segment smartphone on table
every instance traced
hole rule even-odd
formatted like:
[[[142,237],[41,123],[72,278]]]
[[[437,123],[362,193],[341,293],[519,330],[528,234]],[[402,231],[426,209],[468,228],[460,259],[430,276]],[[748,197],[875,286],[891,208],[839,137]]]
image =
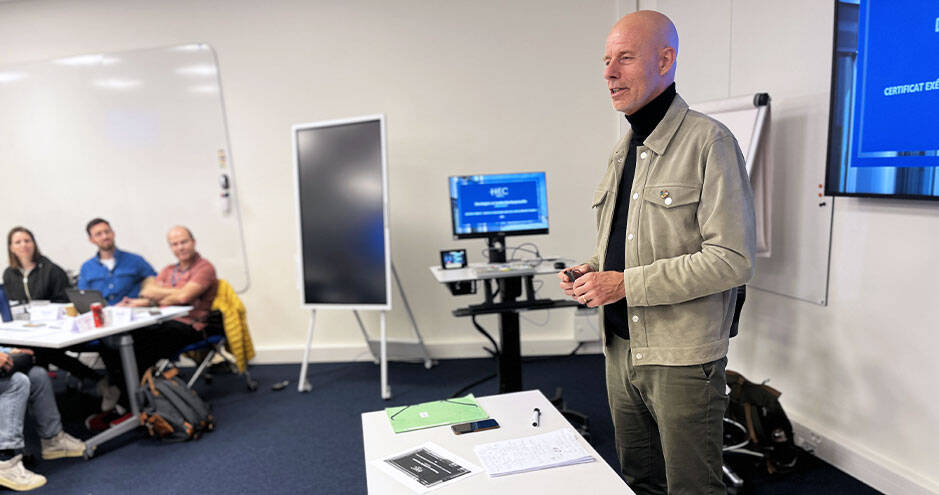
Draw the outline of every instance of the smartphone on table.
[[[458,435],[472,432],[488,430],[499,428],[500,426],[496,420],[492,418],[488,419],[452,425],[451,427],[454,433]]]

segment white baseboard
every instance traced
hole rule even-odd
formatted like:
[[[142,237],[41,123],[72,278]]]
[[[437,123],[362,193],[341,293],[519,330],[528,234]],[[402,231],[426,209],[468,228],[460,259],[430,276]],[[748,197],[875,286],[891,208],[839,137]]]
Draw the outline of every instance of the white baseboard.
[[[315,344],[310,348],[310,363],[364,361],[372,361],[372,357],[365,342],[358,344]],[[452,342],[440,344],[428,343],[426,348],[433,359],[481,358],[489,356],[483,347],[489,347],[488,342],[484,344],[475,341],[471,342]],[[257,346],[256,357],[251,361],[255,364],[281,364],[300,363],[303,358],[304,346]],[[522,342],[522,356],[564,355],[570,353],[579,343],[566,337],[565,339],[528,340]],[[578,354],[594,354],[602,352],[601,344],[597,341],[583,344],[578,350]]]
[[[932,495],[939,494],[939,483],[925,478],[901,465],[847,439],[834,435],[821,433],[821,429],[810,426],[810,422],[800,419],[790,418],[793,424],[796,445],[814,452],[816,456],[876,489],[888,495]]]

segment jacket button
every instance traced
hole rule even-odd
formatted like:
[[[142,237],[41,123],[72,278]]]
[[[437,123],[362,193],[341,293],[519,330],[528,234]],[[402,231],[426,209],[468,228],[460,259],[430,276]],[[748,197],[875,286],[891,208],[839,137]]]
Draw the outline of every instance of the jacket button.
[[[643,354],[642,353],[638,353],[635,355],[636,359],[637,359],[641,360],[643,356]]]
[[[631,233],[627,235],[627,240],[632,240],[634,236]]]
[[[633,200],[638,199],[638,193],[633,193],[632,198]]]
[[[668,198],[665,198],[664,203],[667,205],[671,205],[673,201],[674,200],[670,197],[666,197]]]
[[[638,315],[633,315],[631,319],[634,322],[638,322],[639,320],[639,319]]]
[[[643,152],[640,154],[640,158],[644,160],[647,156],[647,152]]]

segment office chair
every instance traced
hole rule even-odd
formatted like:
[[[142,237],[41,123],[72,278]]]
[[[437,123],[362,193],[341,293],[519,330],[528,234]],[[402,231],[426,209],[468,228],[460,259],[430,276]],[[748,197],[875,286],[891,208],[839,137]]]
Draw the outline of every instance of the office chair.
[[[722,419],[724,423],[723,444],[722,450],[725,455],[729,453],[753,456],[761,459],[765,457],[763,453],[754,451],[747,448],[750,442],[748,432],[745,426],[740,423],[726,417]],[[728,465],[725,458],[722,468],[724,474],[729,481],[732,489],[740,489],[744,483],[743,479],[734,472]]]
[[[749,436],[746,428],[738,422],[732,420],[724,416],[723,421],[724,427],[722,451],[725,455],[729,453],[739,453],[758,456],[762,458],[763,454],[749,450],[745,448],[749,443]],[[737,299],[735,303],[735,310],[729,335],[733,339],[738,333],[739,317],[746,298],[746,285],[737,287]],[[722,467],[723,472],[729,481],[732,488],[737,489],[741,488],[744,482],[728,465],[725,458]]]
[[[227,342],[225,334],[213,334],[198,342],[188,345],[180,350],[160,366],[158,372],[162,373],[170,364],[178,362],[182,354],[206,352],[204,356],[200,361],[197,368],[188,381],[187,385],[190,389],[202,376],[208,384],[212,382],[212,375],[206,371],[214,359],[216,355],[221,356],[233,374],[240,374],[237,365],[222,351]],[[243,373],[248,391],[255,391],[259,383],[251,377],[249,369],[245,369]]]
[[[211,376],[206,370],[211,364],[216,355],[222,356],[231,371],[236,374],[240,373],[244,375],[248,390],[253,391],[257,389],[258,383],[252,379],[246,362],[255,356],[253,345],[247,326],[244,305],[230,284],[225,279],[218,279],[217,293],[209,317],[206,338],[181,349],[168,361],[162,363],[158,371],[162,372],[170,363],[178,362],[180,355],[185,353],[206,351],[206,355],[201,359],[194,359],[200,363],[187,384],[190,388],[204,374],[207,382],[211,382]],[[227,346],[235,358],[234,362],[222,349]]]

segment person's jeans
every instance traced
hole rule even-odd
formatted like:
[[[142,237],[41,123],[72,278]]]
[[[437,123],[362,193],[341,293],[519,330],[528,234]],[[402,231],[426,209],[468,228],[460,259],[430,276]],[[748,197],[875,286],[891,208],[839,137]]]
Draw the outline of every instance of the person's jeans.
[[[621,470],[628,485],[638,494],[726,494],[722,476],[723,415],[727,404],[725,368],[726,358],[703,364],[687,366],[633,365],[629,341],[611,335],[609,344],[605,348],[608,397],[615,430],[616,444]]]
[[[29,412],[35,420],[39,436],[43,438],[52,438],[62,430],[61,418],[55,400],[52,385],[46,369],[34,365],[26,375],[18,372],[6,378],[0,378],[0,449],[22,449],[24,445],[23,429],[25,412]]]
[[[0,378],[0,450],[20,449],[24,447],[23,427],[25,411],[29,397],[30,386],[28,377],[19,372],[7,377]]]

